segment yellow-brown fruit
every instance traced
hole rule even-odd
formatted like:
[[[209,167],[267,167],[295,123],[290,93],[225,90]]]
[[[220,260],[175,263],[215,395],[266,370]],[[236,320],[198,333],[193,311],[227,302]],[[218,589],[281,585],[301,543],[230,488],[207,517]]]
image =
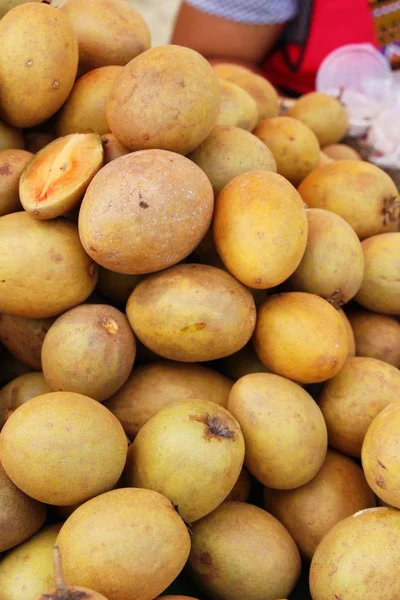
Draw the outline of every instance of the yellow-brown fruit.
[[[172,502],[186,522],[191,523],[205,516],[217,508],[224,500],[235,485],[241,470],[244,458],[244,440],[238,423],[226,409],[212,402],[194,399],[175,403],[162,409],[141,428],[129,450],[124,476],[128,486],[151,489],[160,492]]]
[[[0,18],[1,18],[8,12],[12,9],[21,4],[23,4],[27,2],[39,2],[42,0],[2,0],[0,4]]]
[[[298,550],[292,538],[285,528],[271,515],[260,508],[239,502],[224,502],[218,509],[193,525],[192,546],[188,563],[190,573],[203,592],[212,600],[275,600],[278,596],[288,595],[292,590],[300,574],[301,564]]]
[[[319,543],[336,523],[360,510],[376,506],[375,497],[368,485],[361,469],[353,460],[332,450],[328,450],[326,458],[322,467],[314,479],[307,484],[294,490],[281,490],[265,489],[264,498],[265,509],[275,516],[288,530],[306,559],[311,560]]]
[[[182,264],[153,275],[140,282],[134,290],[127,303],[127,316],[136,335],[149,349],[168,359],[184,362],[202,362],[227,356],[241,349],[249,340],[254,330],[256,318],[256,309],[252,295],[233,277],[225,271],[210,266],[195,264]]]
[[[0,150],[13,149],[24,149],[25,145],[24,135],[21,130],[13,127],[9,125],[4,121],[0,120]]]
[[[109,128],[106,117],[106,106],[108,97],[115,79],[119,75],[122,70],[122,66],[105,66],[91,71],[82,76],[76,81],[67,101],[63,106],[58,115],[56,128],[58,137],[64,136],[74,133],[84,133],[93,132],[101,135],[109,133]]]
[[[320,153],[318,165],[318,169],[320,167],[322,167],[333,162],[333,159],[332,159],[326,154],[321,150]]]
[[[391,315],[400,315],[400,309],[400,232],[393,232],[374,236],[363,241],[362,246],[364,254],[365,263],[364,278],[355,300],[365,308],[375,312]]]
[[[85,395],[99,401],[103,401],[115,394],[128,378],[134,363],[136,352],[135,338],[124,314],[114,307],[103,304],[82,304],[61,315],[50,328],[45,338],[42,349],[42,368],[46,380],[53,390],[74,392]]]
[[[216,196],[235,176],[249,171],[262,170],[276,172],[276,163],[272,152],[254,135],[237,127],[228,127],[220,125],[214,128],[210,134],[188,157],[200,167],[207,175],[212,185]]]
[[[21,375],[11,381],[0,390],[0,430],[7,420],[17,408],[32,398],[39,396],[52,391],[50,387],[46,382],[42,373],[37,372],[34,372]]]
[[[385,502],[396,508],[400,508],[400,470],[398,462],[398,456],[400,445],[398,432],[400,425],[400,406],[396,401],[385,408],[374,418],[366,433],[362,447],[362,464],[367,481],[374,493]]]
[[[273,372],[301,383],[315,383],[329,379],[341,371],[349,352],[348,332],[342,318],[327,301],[315,295],[301,292],[290,292],[271,296],[259,307],[257,324],[254,339],[254,347],[261,361]]]
[[[46,526],[41,531],[7,554],[0,563],[0,586],[2,600],[37,600],[44,589],[50,589],[55,583],[52,549],[60,529],[60,524]]]
[[[349,353],[348,354],[349,357],[352,357],[356,355],[356,346],[355,337],[352,326],[346,314],[343,310],[344,309],[339,309],[338,313],[341,317],[345,325],[348,336]]]
[[[2,257],[0,312],[30,318],[45,318],[58,315],[85,300],[94,289],[97,279],[97,267],[84,251],[79,239],[77,227],[73,224],[61,219],[46,222],[39,220],[24,212],[0,216],[0,253]]]
[[[258,373],[243,377],[234,384],[229,396],[228,409],[238,421],[242,430],[246,445],[245,465],[254,477],[263,484],[276,489],[293,489],[308,483],[317,473],[321,467],[325,458],[327,449],[327,431],[321,411],[311,396],[297,384],[277,375],[265,373]]]
[[[293,290],[312,293],[323,297],[338,309],[354,297],[362,284],[364,272],[364,256],[362,247],[357,235],[350,225],[340,216],[323,209],[307,209],[308,233],[306,250],[298,267],[290,279],[290,285]]]
[[[21,406],[10,416],[2,430],[0,440],[0,459],[7,474],[17,486],[30,496],[47,504],[69,505],[81,502],[112,488],[118,480],[124,467],[127,450],[127,440],[122,427],[114,415],[98,402],[85,396],[69,392],[52,392],[32,399]]]
[[[350,146],[346,144],[331,144],[323,148],[323,153],[329,157],[334,160],[362,160],[361,156],[355,149]]]
[[[119,141],[132,150],[138,150],[156,148],[186,154],[192,151],[207,137],[216,123],[219,109],[220,97],[220,87],[218,79],[208,61],[192,49],[174,45],[165,45],[152,48],[128,63],[114,83],[107,103],[107,118],[111,132],[115,134]]]
[[[265,171],[253,171],[235,177],[221,192],[216,201],[213,225],[213,232],[218,253],[228,270],[240,281],[251,288],[266,289],[278,285],[287,279],[298,266],[306,248],[307,238],[307,218],[303,202],[295,188],[279,174]]]
[[[218,367],[220,371],[235,381],[246,375],[254,373],[265,373],[269,372],[266,366],[262,364],[255,352],[250,341],[250,343],[237,352],[218,361]]]
[[[334,162],[314,171],[300,184],[298,191],[309,208],[322,208],[337,214],[346,220],[353,228],[361,240],[365,238],[381,233],[398,230],[399,208],[396,203],[398,192],[395,184],[388,174],[373,164],[362,161],[349,161]]]
[[[397,600],[400,587],[400,577],[398,566],[400,559],[400,511],[388,508],[371,508],[357,513],[339,522],[323,539],[317,549],[312,561],[310,575],[310,589],[313,600],[324,600],[338,598],[345,600],[363,600],[367,598],[383,600]]]
[[[223,79],[219,79],[221,94],[218,117],[216,123],[218,125],[239,127],[248,131],[253,130],[258,121],[258,110],[257,103],[251,95],[238,85],[232,82]]]
[[[226,501],[233,501],[246,502],[250,494],[251,490],[252,483],[252,479],[249,473],[245,467],[243,467],[236,482],[234,486],[226,498]]]
[[[349,320],[354,333],[357,356],[374,358],[388,363],[400,369],[400,323],[395,317],[374,313],[358,307],[353,307],[347,314]]]
[[[329,444],[338,450],[351,456],[360,457],[362,444],[368,428],[375,416],[389,404],[400,400],[400,372],[393,366],[373,358],[359,357],[352,357],[347,360],[341,372],[324,384],[321,393],[319,404],[322,411],[328,428]]]
[[[195,398],[201,400],[208,400],[225,407],[227,406],[229,393],[233,383],[229,378],[203,365],[178,363],[170,361],[162,361],[143,365],[135,366],[131,375],[127,381],[117,393],[104,404],[120,421],[127,435],[133,439],[137,434],[143,425],[161,409],[174,403]]]
[[[36,154],[46,146],[50,143],[54,141],[56,137],[54,133],[32,131],[25,134],[25,138],[26,150],[34,154]]]
[[[185,565],[190,549],[190,538],[188,530],[173,506],[166,498],[154,491],[141,489],[118,489],[101,495],[87,502],[75,510],[62,527],[57,540],[63,561],[64,573],[67,584],[76,581],[103,594],[111,600],[149,600],[154,598],[170,585]]]
[[[33,154],[24,150],[17,149],[15,150],[0,150],[0,216],[22,210],[19,194],[19,183],[21,175],[27,165],[33,159]]]
[[[89,255],[104,268],[126,274],[144,274],[164,269],[182,260],[191,253],[205,234],[211,222],[214,201],[212,187],[207,177],[198,166],[183,156],[162,150],[147,150],[120,157],[107,165],[95,176],[84,197],[79,216],[79,231],[82,243]]]
[[[288,111],[287,115],[305,123],[315,134],[322,148],[328,145],[337,143],[346,135],[349,125],[349,118],[347,110],[340,101],[326,94],[319,92],[313,92],[300,97]]]
[[[45,319],[30,319],[4,314],[0,314],[0,340],[16,358],[34,370],[40,371],[42,369],[41,356],[41,352],[44,339],[49,329],[55,320],[51,318]]]
[[[78,40],[79,46],[79,72],[83,73],[99,67],[110,65],[125,65],[132,59],[149,48],[151,43],[149,28],[139,12],[134,9],[130,4],[122,0],[67,0],[60,9],[70,22]]]
[[[28,496],[15,486],[6,473],[0,462],[0,552],[6,551],[23,542],[37,532],[46,520],[47,511],[45,506]],[[0,581],[1,579],[1,568],[0,570]],[[1,597],[3,598],[3,588]]]
[[[1,48],[0,61],[0,111],[2,118],[15,127],[30,127],[44,121],[54,114],[66,100],[72,88],[76,76],[78,61],[78,44],[72,28],[65,16],[54,7],[47,4],[29,2],[12,9],[0,22],[0,44]]]
[[[19,192],[22,205],[27,212],[40,219],[51,219],[69,212],[78,204],[91,180],[103,165],[103,148],[100,136],[94,133],[75,133],[57,139],[46,146],[35,156],[21,176],[19,187]]]
[[[102,136],[102,142],[104,154],[104,164],[107,164],[113,160],[120,157],[130,153],[130,150],[123,145],[114,135],[115,134],[107,133]]]
[[[312,171],[318,166],[320,155],[320,149],[318,140],[312,130],[300,121],[286,116],[280,116],[262,121],[255,130],[254,133],[271,151],[276,161],[278,173],[290,181],[293,185],[297,185]]]
[[[224,79],[238,85],[251,95],[256,102],[258,110],[258,122],[265,119],[278,116],[279,112],[279,97],[274,87],[263,77],[245,68],[235,64],[225,63],[220,63],[213,67],[215,72],[220,79]]]
[[[121,304],[125,304],[133,290],[142,278],[137,275],[128,275],[117,273],[101,267],[99,270],[99,276],[96,289],[99,293],[101,295],[108,299]]]

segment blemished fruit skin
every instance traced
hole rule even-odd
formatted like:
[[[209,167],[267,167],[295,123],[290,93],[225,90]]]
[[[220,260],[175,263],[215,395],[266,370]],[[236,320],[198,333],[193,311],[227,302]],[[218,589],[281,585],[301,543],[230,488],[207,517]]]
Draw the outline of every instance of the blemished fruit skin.
[[[168,587],[184,567],[190,551],[190,535],[185,524],[169,500],[156,492],[149,490],[129,488],[123,488],[103,494],[83,504],[70,516],[62,527],[57,540],[62,558],[65,579],[67,584],[77,581],[82,585],[103,594],[110,600],[152,600]],[[81,544],[84,536],[86,544]]]
[[[124,475],[125,482],[134,487],[152,489],[163,494],[178,508],[179,513],[186,522],[191,523],[212,512],[225,499],[236,483],[243,465],[244,455],[244,441],[240,426],[232,415],[224,408],[206,400],[189,400],[176,403],[161,410],[142,427],[129,449]]]
[[[400,587],[400,575],[398,567],[400,556],[400,512],[394,509],[381,507],[363,510],[341,521],[333,527],[320,543],[312,559],[310,574],[310,587],[312,600],[328,600],[338,598],[345,600],[364,600],[368,598],[379,598],[379,600],[397,600]]]
[[[194,524],[191,551],[188,563],[189,572],[205,595],[212,600],[274,600],[280,596],[290,594],[302,569],[298,550],[291,536],[282,524],[270,514],[258,507],[240,502],[224,502],[212,513]]]
[[[0,171],[1,175],[0,184],[0,216],[22,210],[19,193],[19,183],[21,175],[27,165],[33,159],[33,154],[21,149],[8,149],[4,150],[0,150]]]
[[[62,13],[54,7],[47,4],[29,2],[12,9],[0,22],[0,44],[2,49],[0,59],[0,113],[6,122],[16,127],[29,127],[39,124],[53,115],[66,100],[72,88],[77,71],[78,61],[78,43],[70,23]]]

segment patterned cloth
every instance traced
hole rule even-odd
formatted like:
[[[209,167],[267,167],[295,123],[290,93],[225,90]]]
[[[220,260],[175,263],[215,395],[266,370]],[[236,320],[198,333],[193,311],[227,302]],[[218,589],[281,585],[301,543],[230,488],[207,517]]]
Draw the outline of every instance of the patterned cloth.
[[[256,25],[278,24],[289,21],[297,15],[298,11],[298,0],[186,0],[187,4],[203,12],[232,21],[245,24]]]

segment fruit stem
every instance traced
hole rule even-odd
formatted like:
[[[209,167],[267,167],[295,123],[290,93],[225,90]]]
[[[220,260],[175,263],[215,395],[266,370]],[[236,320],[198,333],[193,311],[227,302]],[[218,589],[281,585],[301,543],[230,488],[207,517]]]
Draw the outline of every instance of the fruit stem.
[[[61,558],[61,554],[58,546],[53,546],[53,558],[55,573],[55,581],[57,590],[56,593],[57,600],[69,600],[69,594],[68,589],[65,583],[62,566]]]

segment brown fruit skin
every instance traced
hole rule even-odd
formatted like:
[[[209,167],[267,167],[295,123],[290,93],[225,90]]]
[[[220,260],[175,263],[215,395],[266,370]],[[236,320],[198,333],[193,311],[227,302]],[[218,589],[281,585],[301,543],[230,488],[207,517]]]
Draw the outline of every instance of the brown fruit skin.
[[[397,600],[400,581],[398,566],[400,558],[400,511],[388,508],[371,508],[343,520],[333,527],[320,543],[312,560],[310,574],[310,589],[313,600],[330,600],[336,597],[345,600],[363,600],[367,598],[383,600]]]
[[[249,171],[262,170],[276,172],[276,163],[271,151],[255,136],[249,132],[237,127],[229,127],[217,125],[210,134],[188,157],[200,167],[207,175],[213,187],[215,196],[236,176]]]
[[[114,83],[107,104],[107,119],[112,133],[126,146],[132,150],[139,150],[156,148],[186,154],[194,150],[209,134],[217,121],[220,99],[220,87],[218,79],[208,61],[192,49],[174,45],[165,45],[152,48],[127,64]]]
[[[315,134],[321,146],[322,147],[339,142],[345,135],[349,126],[349,119],[347,110],[338,100],[326,94],[318,92],[313,92],[304,95],[296,101],[294,105],[288,111],[287,115],[305,123]]]
[[[15,149],[24,149],[25,145],[24,135],[21,130],[13,127],[9,125],[4,121],[0,120],[0,150]]]
[[[108,65],[125,65],[132,59],[149,48],[151,43],[149,28],[140,14],[126,2],[121,0],[68,0],[60,9],[70,22],[78,40],[79,48],[79,70],[81,74],[96,68]]]
[[[49,5],[29,2],[13,9],[0,21],[0,43],[2,50],[0,57],[0,78],[2,83],[0,93],[0,111],[2,118],[15,127],[31,127],[44,121],[54,114],[66,100],[72,88],[77,71],[78,59],[78,44],[70,23],[59,10]]]
[[[329,157],[334,160],[362,160],[360,154],[353,148],[345,144],[331,144],[323,148],[323,152]]]
[[[217,118],[216,125],[229,126],[234,126],[251,132],[254,128],[258,121],[258,110],[257,103],[251,95],[238,85],[232,82],[223,79],[219,79],[221,94],[218,117]]]
[[[281,490],[265,489],[264,496],[264,503],[265,509],[275,516],[288,530],[293,537],[302,554],[307,560],[311,560],[319,543],[336,523],[360,510],[376,506],[374,494],[368,486],[361,468],[351,459],[332,450],[328,450],[326,458],[322,467],[313,480],[307,484],[294,490]]]
[[[398,432],[400,424],[400,405],[396,402],[385,407],[373,420],[366,433],[362,447],[362,466],[369,485],[376,495],[388,504],[396,508],[400,508],[400,469],[398,463],[398,454],[400,446]]]
[[[0,552],[6,551],[23,542],[37,532],[46,520],[47,511],[46,506],[31,498],[15,486],[6,473],[0,462]]]
[[[330,302],[335,308],[339,308],[355,296],[362,283],[364,272],[364,256],[361,244],[356,234],[350,225],[340,216],[323,209],[306,209],[308,224],[308,236],[306,250],[300,263],[290,279],[290,285],[293,290],[307,292],[321,296]]]
[[[235,177],[222,191],[216,200],[213,227],[213,233],[218,253],[228,270],[240,281],[251,288],[266,289],[278,285],[287,279],[297,267],[305,251],[307,239],[307,219],[303,203],[300,196],[292,185],[280,175],[265,171],[252,171]]]
[[[101,267],[99,270],[99,275],[96,290],[100,295],[115,302],[125,305],[133,290],[142,278],[138,275],[126,275],[108,270]]]
[[[53,390],[69,391],[85,395],[99,401],[104,401],[113,395],[127,380],[131,372],[136,354],[135,338],[125,315],[115,308],[104,304],[83,304],[68,311],[58,318],[48,331],[42,349],[42,358],[43,372],[46,380]]]
[[[100,135],[109,133],[109,128],[106,117],[106,106],[109,93],[116,78],[122,70],[123,66],[105,66],[91,71],[82,76],[76,81],[67,101],[63,106],[59,113],[56,128],[58,137],[78,132],[81,133],[94,132]]]
[[[130,150],[124,146],[121,142],[120,143],[114,135],[115,134],[107,133],[101,136],[102,141],[104,153],[104,164],[107,164],[115,159],[130,153]]]
[[[127,440],[122,427],[114,415],[95,400],[82,395],[69,392],[52,392],[32,399],[21,406],[10,416],[2,430],[0,438],[0,458],[7,473],[12,481],[30,496],[47,504],[61,505],[70,505],[85,501],[112,488],[118,480],[125,464],[127,449]],[[29,453],[23,451],[29,447]],[[68,455],[64,454],[68,447]]]
[[[275,600],[278,596],[288,595],[292,590],[300,574],[301,564],[298,550],[292,538],[285,528],[274,517],[258,507],[238,502],[224,502],[218,509],[193,525],[192,546],[188,563],[189,571],[201,590],[212,600]]]
[[[310,172],[317,168],[320,156],[320,149],[318,140],[312,130],[301,122],[290,117],[280,116],[262,121],[253,132],[271,151],[276,161],[278,173],[283,176],[294,185],[298,185]]]
[[[355,299],[360,304],[365,308],[373,311],[390,315],[400,315],[400,290],[399,286],[400,266],[400,232],[395,233],[388,233],[375,236],[363,241],[362,245],[365,261],[365,268],[363,281]]]
[[[90,256],[103,267],[123,274],[143,274],[158,271],[179,262],[189,255],[205,234],[211,223],[214,201],[212,187],[207,177],[198,166],[180,155],[162,150],[146,150],[121,157],[106,165],[94,178],[89,186],[82,203],[79,218],[79,231],[82,244]]]
[[[400,369],[400,324],[395,317],[371,312],[359,307],[354,306],[347,313],[348,318],[354,333],[357,356],[375,358],[388,363]]]
[[[226,409],[212,402],[194,399],[175,403],[162,409],[142,427],[129,449],[124,475],[127,485],[134,487],[152,489],[165,495],[177,507],[180,515],[188,523],[192,523],[213,511],[221,504],[235,485],[243,465],[244,453],[244,440],[238,423]]]
[[[254,348],[259,358],[272,372],[301,383],[317,383],[331,378],[341,370],[348,356],[349,351],[348,332],[342,318],[327,301],[315,295],[302,292],[290,292],[269,296],[258,309],[258,320],[253,339]]]
[[[313,172],[305,178],[298,188],[299,193],[309,208],[320,208],[336,213],[347,221],[353,228],[361,240],[385,232],[396,231],[398,227],[399,215],[398,209],[393,205],[398,194],[395,182],[382,170],[369,162],[348,160],[333,162]]]
[[[201,400],[208,400],[225,407],[227,406],[229,393],[233,382],[223,375],[203,365],[178,363],[170,361],[161,361],[144,365],[135,366],[129,378],[119,391],[104,404],[119,420],[128,436],[134,438],[145,423],[161,409],[175,402],[197,398]]]
[[[243,467],[236,482],[234,486],[224,501],[232,501],[245,502],[247,501],[251,491],[252,479],[248,471]]]
[[[190,549],[190,537],[187,528],[170,502],[160,494],[150,490],[136,489],[118,489],[101,495],[80,506],[69,518],[63,526],[57,539],[62,558],[65,578],[67,583],[79,580],[83,585],[93,588],[112,600],[152,600],[170,585],[185,565]],[[85,544],[81,544],[84,536]]]
[[[33,319],[53,317],[84,301],[94,289],[97,281],[97,267],[85,252],[79,240],[78,231],[75,225],[64,220],[40,221],[25,212],[20,212],[0,217],[0,253],[2,258],[0,312]]]
[[[239,423],[243,433],[246,448],[245,465],[253,476],[264,485],[279,489],[292,489],[308,483],[317,473],[321,467],[325,458],[327,449],[327,434],[326,427],[321,411],[310,395],[297,384],[277,375],[264,373],[256,373],[242,378],[235,383],[229,395],[228,409]]]
[[[400,401],[400,372],[393,366],[373,358],[359,357],[354,357],[347,360],[341,372],[324,384],[321,391],[319,405],[323,413],[328,429],[329,444],[336,449],[351,456],[360,457],[362,444],[368,428],[377,414],[389,404],[395,401]]]
[[[33,158],[33,154],[24,150],[15,149],[11,150],[0,150],[0,216],[22,210],[19,194],[19,181],[22,173],[27,165]]]
[[[235,64],[225,63],[219,63],[213,67],[215,72],[220,79],[224,79],[238,85],[251,95],[256,102],[258,110],[258,123],[264,119],[278,116],[279,112],[279,100],[278,95],[274,87],[264,78],[245,68]]]
[[[32,398],[39,396],[52,391],[50,387],[46,382],[42,373],[33,372],[20,375],[11,381],[0,390],[0,430],[7,420],[17,408]]]
[[[68,586],[68,600],[108,600],[103,595],[99,593],[84,587]],[[56,589],[52,589],[47,593],[40,596],[37,600],[58,600],[59,596]]]
[[[349,348],[348,357],[352,357],[356,356],[356,345],[355,338],[352,326],[345,312],[341,308],[338,313],[342,319],[346,329],[348,336],[348,342]]]
[[[0,314],[0,340],[17,359],[31,368],[38,371],[42,370],[41,352],[44,339],[54,320],[53,318],[41,319],[30,319],[4,314]]]
[[[256,319],[256,309],[252,295],[231,275],[220,269],[204,265],[192,264],[181,264],[160,273],[155,274],[139,283],[128,300],[126,312],[130,323],[137,337],[151,350],[167,359],[185,362],[202,362],[227,356],[241,349],[249,340],[254,330]]]

